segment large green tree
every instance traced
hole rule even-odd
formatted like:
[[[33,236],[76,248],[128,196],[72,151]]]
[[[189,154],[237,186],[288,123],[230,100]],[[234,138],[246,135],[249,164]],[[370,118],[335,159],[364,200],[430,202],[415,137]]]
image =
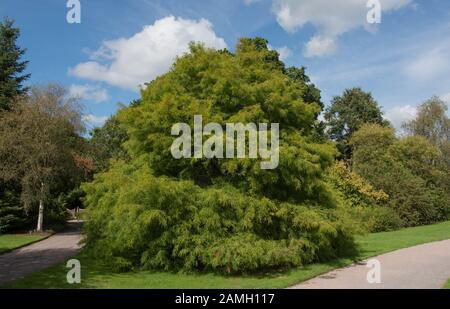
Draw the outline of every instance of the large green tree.
[[[342,95],[334,97],[330,105],[326,110],[324,115],[328,129],[328,133],[333,140],[336,140],[338,148],[341,154],[343,159],[349,159],[351,156],[351,148],[349,145],[349,141],[353,134],[366,123],[378,124],[385,126],[389,124],[383,119],[383,115],[379,105],[375,100],[370,92],[366,92],[359,88],[346,89]]]
[[[305,77],[294,78],[287,74],[276,52],[268,50],[266,40],[256,39],[240,39],[235,53],[211,50],[194,43],[189,53],[177,59],[171,70],[148,84],[143,91],[140,104],[121,110],[117,118],[129,137],[124,145],[131,160],[114,162],[108,170],[95,176],[94,182],[84,185],[89,218],[86,225],[87,245],[94,252],[109,259],[120,268],[141,267],[152,269],[212,270],[230,273],[257,271],[301,265],[342,255],[353,247],[352,237],[347,226],[335,212],[334,199],[324,179],[325,170],[332,164],[335,150],[331,142],[317,143],[313,137],[316,118],[321,109],[319,102],[305,101],[308,91]],[[170,134],[174,124],[185,123],[193,127],[194,115],[202,115],[204,125],[213,121],[224,127],[228,123],[280,123],[279,166],[272,170],[261,170],[262,158],[189,158],[175,159],[171,153],[171,147],[176,137]],[[212,134],[205,134],[204,140],[211,138]]]
[[[24,74],[28,61],[23,61],[21,60],[26,50],[19,47],[16,42],[20,34],[20,29],[13,27],[14,24],[12,20],[5,18],[0,24],[0,111],[10,109],[15,97],[19,96],[25,93],[27,89],[23,86],[23,82],[29,78],[31,74]]]

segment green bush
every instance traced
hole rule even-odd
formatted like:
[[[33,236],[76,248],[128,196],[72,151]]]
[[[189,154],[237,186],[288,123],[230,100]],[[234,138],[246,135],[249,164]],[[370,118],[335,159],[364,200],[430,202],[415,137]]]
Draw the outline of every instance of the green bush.
[[[395,210],[387,207],[389,196],[382,190],[377,190],[360,176],[349,169],[343,161],[338,161],[335,165],[328,170],[327,179],[336,192],[339,202],[338,210],[342,216],[347,216],[353,226],[355,226],[355,232],[363,233],[389,231],[401,228],[404,224],[402,220]]]
[[[448,219],[450,211],[450,201],[445,189],[442,185],[442,176],[437,166],[440,160],[436,159],[440,151],[433,149],[432,145],[424,139],[418,138],[398,139],[395,135],[394,130],[390,128],[385,128],[375,125],[366,125],[353,135],[351,142],[354,148],[353,165],[354,170],[376,188],[382,190],[387,193],[389,197],[387,205],[397,213],[407,226],[414,226],[434,223]]]
[[[47,203],[48,206],[44,213],[44,219],[46,224],[55,225],[61,225],[65,224],[67,217],[67,198],[65,194],[61,194],[56,197],[50,198]]]
[[[353,225],[358,228],[354,231],[362,234],[369,233],[373,233],[397,230],[405,226],[404,222],[395,210],[386,206],[372,205],[365,205],[367,206],[346,207],[348,206],[343,207],[341,211],[347,215],[351,221]]]
[[[229,273],[253,272],[304,265],[315,261],[326,260],[350,253],[354,246],[350,231],[339,221],[330,217],[331,210],[277,202],[264,198],[251,197],[230,186],[202,189],[190,181],[171,180],[165,177],[155,177],[146,165],[137,168],[124,163],[116,163],[110,171],[96,175],[94,182],[84,185],[87,195],[86,199],[88,219],[85,226],[87,236],[87,247],[94,249],[96,254],[109,260],[115,269],[122,270],[138,267],[146,269],[179,270],[208,270]]]
[[[383,190],[377,190],[360,176],[349,169],[344,161],[337,161],[335,165],[328,170],[327,177],[329,181],[335,189],[342,193],[344,199],[349,206],[361,206],[379,204],[385,203],[389,197]]]
[[[28,222],[25,210],[20,200],[20,194],[14,191],[0,188],[0,233],[8,232],[14,230],[25,228]]]

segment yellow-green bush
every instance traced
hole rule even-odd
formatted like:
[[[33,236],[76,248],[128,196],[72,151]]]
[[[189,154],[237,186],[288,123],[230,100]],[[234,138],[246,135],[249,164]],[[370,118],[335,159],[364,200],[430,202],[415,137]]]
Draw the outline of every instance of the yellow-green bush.
[[[231,186],[203,189],[188,181],[171,180],[164,177],[155,177],[146,165],[138,167],[119,162],[107,172],[98,174],[92,183],[83,185],[87,195],[86,202],[88,206],[86,228],[87,235],[87,246],[99,256],[108,260],[118,269],[129,269],[133,267],[148,269],[175,270],[209,270],[228,273],[250,272],[304,265],[315,261],[324,260],[351,253],[354,246],[350,231],[339,221],[328,216],[332,210],[277,202],[264,198],[249,197]]]
[[[388,231],[398,229],[404,225],[403,221],[395,211],[387,206],[389,196],[382,190],[377,190],[360,176],[349,169],[345,162],[339,160],[335,165],[328,170],[327,177],[328,181],[335,190],[339,203],[338,212],[342,215],[347,217],[359,233]]]
[[[157,269],[209,270],[227,273],[252,272],[291,267],[342,256],[354,249],[350,228],[335,213],[335,200],[324,179],[325,169],[333,164],[334,146],[330,143],[318,142],[314,135],[321,102],[310,101],[316,96],[307,95],[315,88],[303,75],[289,74],[275,52],[268,49],[264,39],[241,39],[234,53],[210,50],[195,44],[191,46],[191,52],[178,59],[168,73],[149,83],[143,92],[140,104],[121,110],[117,118],[121,127],[127,131],[128,140],[124,145],[129,157],[129,163],[112,162],[108,170],[97,175],[92,183],[85,185],[88,218],[86,229],[88,247],[109,260],[119,269],[134,267]],[[263,170],[260,166],[262,159],[226,159],[186,158],[177,160],[172,157],[170,150],[175,137],[170,134],[172,126],[180,122],[193,125],[194,115],[202,115],[204,123],[215,122],[223,127],[228,123],[280,123],[280,164],[275,170]]]

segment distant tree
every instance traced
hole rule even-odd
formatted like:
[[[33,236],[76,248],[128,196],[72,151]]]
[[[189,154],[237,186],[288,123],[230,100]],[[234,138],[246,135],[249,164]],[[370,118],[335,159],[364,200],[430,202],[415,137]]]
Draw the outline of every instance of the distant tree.
[[[14,22],[11,20],[6,18],[0,24],[0,111],[10,109],[14,98],[25,93],[27,89],[23,87],[22,83],[30,77],[30,74],[22,74],[26,68],[28,61],[20,61],[26,50],[17,46],[16,42],[20,34],[20,30],[13,27]]]
[[[325,118],[328,128],[328,133],[332,139],[337,141],[337,146],[343,158],[347,160],[351,157],[351,148],[348,143],[353,134],[366,123],[378,124],[387,127],[389,123],[383,119],[383,114],[380,107],[369,92],[365,92],[360,88],[353,88],[344,90],[343,95],[334,97],[330,106],[326,109]]]
[[[319,120],[318,117],[324,108],[324,104],[321,97],[321,92],[313,82],[312,84],[310,77],[306,73],[306,68],[304,67],[296,68],[298,67],[290,67],[285,70],[285,74],[291,78],[295,82],[305,88],[302,97],[304,102],[308,104],[316,104],[321,107],[315,116],[316,120],[314,127],[313,136],[314,140],[321,142],[326,141],[327,137],[325,133],[326,125],[323,121]]]
[[[353,170],[369,182],[377,189],[383,190],[389,197],[388,205],[398,213],[406,225],[410,226],[433,223],[442,220],[447,220],[450,213],[450,200],[441,184],[443,179],[434,161],[439,155],[439,151],[424,139],[397,139],[394,129],[372,124],[366,124],[353,134],[349,144],[353,147]]]
[[[441,153],[442,154],[435,159],[434,163],[439,165],[439,170],[446,173],[447,177],[447,192],[450,192],[450,119],[447,115],[448,107],[439,97],[435,96],[418,106],[418,112],[416,118],[403,124],[403,127],[410,136],[421,136],[425,138],[433,145],[437,146]]]
[[[306,68],[304,67],[298,68],[294,67],[287,68],[285,73],[293,80],[300,83],[305,87],[306,85],[306,89],[303,95],[303,99],[305,103],[315,103],[319,105],[323,111],[324,105],[321,99],[321,91],[316,87],[314,83],[312,83],[310,77],[306,73]]]
[[[129,138],[124,128],[121,128],[119,122],[116,117],[110,117],[101,128],[95,128],[91,133],[91,138],[89,142],[91,149],[92,156],[96,170],[98,171],[106,169],[109,165],[110,159],[125,159],[127,156],[126,150],[122,146],[124,142]]]
[[[42,88],[32,88],[30,95],[15,103],[11,110],[0,114],[0,159],[2,163],[0,167],[0,178],[4,181],[18,181],[21,185],[21,199],[27,208],[39,204],[37,231],[43,231],[44,205],[45,201],[49,199],[52,188],[60,186],[62,183],[66,184],[79,174],[74,156],[80,148],[80,134],[83,130],[80,109],[74,100],[67,99],[66,92],[62,87],[54,85]]]
[[[392,149],[393,154],[408,168],[416,175],[421,177],[426,180],[428,184],[432,184],[436,186],[443,186],[447,177],[444,169],[440,168],[444,159],[443,154],[438,147],[422,136],[409,136],[399,140]]]
[[[439,97],[435,96],[419,106],[417,116],[416,118],[403,124],[403,128],[411,135],[416,135],[423,136],[430,140],[433,143],[437,145],[450,141],[450,119],[446,114],[448,107]]]

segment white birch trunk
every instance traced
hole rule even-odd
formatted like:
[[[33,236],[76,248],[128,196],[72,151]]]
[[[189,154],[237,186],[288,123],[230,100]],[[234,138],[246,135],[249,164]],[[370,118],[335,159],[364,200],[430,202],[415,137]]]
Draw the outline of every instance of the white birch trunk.
[[[44,205],[43,198],[42,195],[39,201],[39,206],[38,219],[37,228],[37,232],[42,232],[43,230],[43,223],[44,209]],[[43,188],[44,184],[42,182],[41,186],[41,190],[43,194]]]

